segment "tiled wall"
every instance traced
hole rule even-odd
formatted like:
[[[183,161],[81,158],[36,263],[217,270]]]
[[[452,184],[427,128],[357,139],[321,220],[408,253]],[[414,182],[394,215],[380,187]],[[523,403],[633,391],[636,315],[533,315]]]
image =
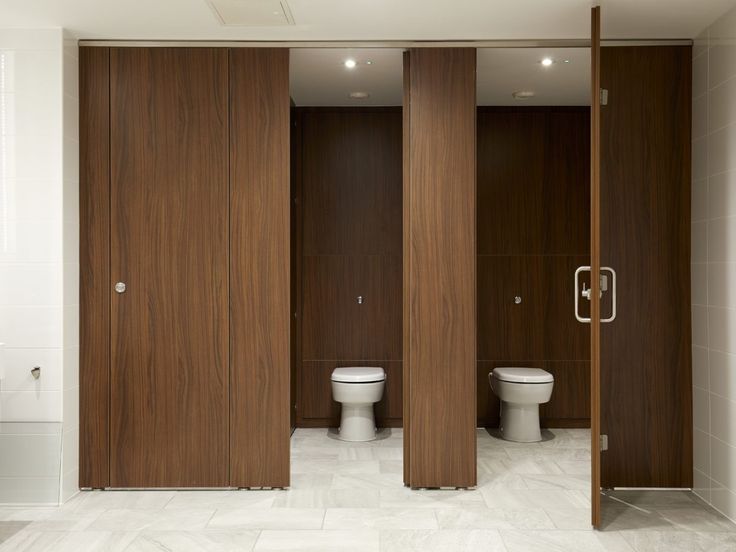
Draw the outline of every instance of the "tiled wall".
[[[736,520],[736,9],[717,20],[697,38],[693,53],[693,106],[692,265],[694,471],[695,492],[730,518]]]
[[[66,39],[61,29],[0,30],[0,341],[6,344],[0,356],[0,455],[8,461],[0,461],[0,502],[55,502],[76,492],[78,407],[78,210],[77,52],[75,40]],[[41,366],[41,377],[35,381],[30,372],[34,366]]]

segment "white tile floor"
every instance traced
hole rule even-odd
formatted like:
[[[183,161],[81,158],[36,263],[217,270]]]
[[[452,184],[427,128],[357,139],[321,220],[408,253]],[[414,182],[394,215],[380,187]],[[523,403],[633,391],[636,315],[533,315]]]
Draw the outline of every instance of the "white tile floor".
[[[0,509],[0,551],[219,551],[364,551],[368,552],[495,551],[521,552],[546,551],[736,551],[736,527],[683,492],[618,492],[604,497],[604,531],[591,531],[589,524],[589,432],[585,430],[552,430],[540,444],[513,444],[493,437],[483,430],[478,430],[478,488],[473,490],[411,491],[402,485],[402,431],[385,431],[381,440],[366,444],[348,444],[334,439],[325,430],[299,429],[292,438],[292,487],[287,491],[101,491],[82,493],[60,508]]]

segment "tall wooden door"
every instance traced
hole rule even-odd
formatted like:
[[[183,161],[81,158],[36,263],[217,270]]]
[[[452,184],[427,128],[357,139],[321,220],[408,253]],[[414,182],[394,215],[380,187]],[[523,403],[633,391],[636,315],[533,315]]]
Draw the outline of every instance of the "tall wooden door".
[[[601,264],[616,270],[618,283],[616,291],[617,314],[615,320],[601,326],[601,433],[607,435],[608,449],[602,453],[601,480],[603,488],[626,487],[688,488],[692,486],[692,418],[690,297],[690,175],[691,46],[606,46],[601,53],[601,87],[607,91],[607,102],[601,106],[600,244]]]
[[[195,48],[117,48],[110,51],[110,280],[111,337],[110,386],[110,487],[212,487],[228,485],[228,385],[228,53],[226,49]]]
[[[466,487],[476,485],[476,266],[476,50],[469,48],[417,48],[410,51],[405,83],[405,134],[403,199],[404,255],[404,336],[405,404],[404,425],[410,424],[404,483],[413,487]]]
[[[591,244],[590,291],[588,296],[590,300],[591,348],[591,491],[591,522],[594,527],[599,527],[601,521],[600,472],[600,320],[601,312],[600,289],[600,279],[592,276],[600,273],[600,95],[600,40],[601,26],[600,7],[593,7],[591,14],[591,192]]]

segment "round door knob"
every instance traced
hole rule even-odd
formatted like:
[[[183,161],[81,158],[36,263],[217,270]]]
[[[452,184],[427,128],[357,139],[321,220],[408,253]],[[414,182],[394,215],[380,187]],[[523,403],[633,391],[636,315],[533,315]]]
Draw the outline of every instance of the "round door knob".
[[[126,284],[123,282],[117,282],[114,287],[115,291],[120,294],[124,293],[126,290]]]
[[[515,304],[521,304],[522,300],[523,299],[519,296],[515,296],[514,301]]]

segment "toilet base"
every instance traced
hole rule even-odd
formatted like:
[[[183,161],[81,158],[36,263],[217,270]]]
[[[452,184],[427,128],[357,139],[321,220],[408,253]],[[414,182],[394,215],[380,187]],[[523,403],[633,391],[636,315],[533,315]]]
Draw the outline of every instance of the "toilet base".
[[[376,440],[376,430],[373,406],[373,403],[363,404],[357,404],[343,403],[341,410],[341,421],[338,436],[340,440],[354,442],[361,442]]]
[[[503,438],[510,441],[526,443],[535,442],[542,441],[539,418],[539,404],[524,404],[512,403],[501,401],[500,426],[501,433]]]

